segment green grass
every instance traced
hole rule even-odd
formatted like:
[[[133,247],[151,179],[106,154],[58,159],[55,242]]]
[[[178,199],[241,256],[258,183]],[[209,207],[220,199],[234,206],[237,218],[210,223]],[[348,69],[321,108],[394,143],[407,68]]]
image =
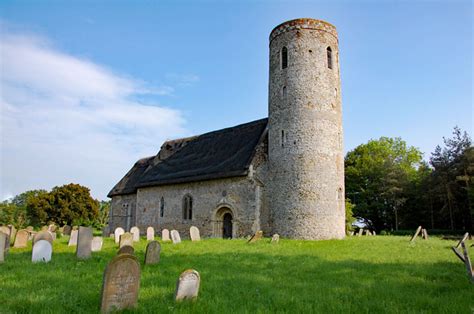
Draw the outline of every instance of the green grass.
[[[474,313],[474,285],[469,282],[464,265],[455,256],[449,248],[456,242],[432,237],[427,241],[419,240],[413,244],[409,244],[409,237],[378,236],[374,237],[354,237],[338,241],[310,241],[282,240],[276,245],[269,244],[269,238],[250,245],[244,240],[232,240],[208,239],[195,243],[188,241],[175,245],[168,243],[162,244],[161,262],[156,265],[143,265],[146,242],[143,238],[135,247],[137,256],[141,263],[141,285],[137,309],[131,312],[157,313],[170,312],[195,313],[273,313],[278,312],[317,313]],[[105,239],[102,252],[93,253],[93,258],[81,262],[74,257],[75,247],[67,247],[67,238],[62,238],[54,243],[53,257],[50,263],[31,264],[31,247],[23,249],[11,249],[4,264],[0,264],[0,313],[98,313],[103,272],[107,263],[116,253],[118,249],[112,239]],[[201,287],[199,297],[195,302],[175,303],[173,299],[177,278],[181,272],[189,268],[194,268],[201,273]]]

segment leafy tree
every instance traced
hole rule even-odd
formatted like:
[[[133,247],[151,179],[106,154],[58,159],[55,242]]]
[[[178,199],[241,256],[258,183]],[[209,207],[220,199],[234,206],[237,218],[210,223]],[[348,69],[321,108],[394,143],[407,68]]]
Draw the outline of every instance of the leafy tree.
[[[100,201],[99,206],[99,215],[97,219],[97,227],[101,228],[107,225],[109,216],[110,206],[110,201]]]
[[[382,137],[378,140],[371,140],[366,144],[360,145],[346,155],[345,162],[345,178],[347,194],[354,206],[354,216],[362,221],[372,229],[380,230],[385,229],[397,229],[399,224],[399,213],[407,201],[406,188],[409,183],[417,177],[418,169],[422,160],[422,153],[416,148],[408,145],[400,138],[394,138]]]
[[[66,224],[87,225],[91,225],[95,223],[99,216],[99,202],[91,197],[90,190],[86,187],[73,183],[53,188],[52,192],[43,192],[39,193],[34,197],[28,198],[27,205],[28,210],[31,214],[33,221],[37,224],[55,223],[59,225]]]
[[[345,201],[345,219],[346,225],[345,230],[346,228],[346,234],[349,234],[347,233],[353,230],[352,224],[357,220],[353,217],[353,211],[354,205],[351,203],[350,199],[346,198]]]

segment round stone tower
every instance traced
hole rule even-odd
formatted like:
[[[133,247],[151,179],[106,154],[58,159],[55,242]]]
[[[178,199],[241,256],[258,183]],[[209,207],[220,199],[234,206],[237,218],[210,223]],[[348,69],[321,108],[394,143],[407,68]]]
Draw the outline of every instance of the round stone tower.
[[[339,68],[338,38],[335,26],[323,21],[305,18],[288,21],[275,27],[270,35],[269,117],[269,169],[268,198],[272,219],[273,231],[284,237],[300,239],[320,239],[343,238],[345,234],[344,169],[341,94]]]

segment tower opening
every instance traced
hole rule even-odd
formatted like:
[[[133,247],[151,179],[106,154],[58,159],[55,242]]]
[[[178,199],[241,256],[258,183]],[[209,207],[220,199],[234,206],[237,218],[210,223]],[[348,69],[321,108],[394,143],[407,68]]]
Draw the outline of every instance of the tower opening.
[[[332,49],[329,47],[327,47],[327,65],[329,69],[332,69],[333,68],[332,53]]]
[[[283,47],[281,51],[281,65],[282,69],[283,69],[287,68],[288,64],[288,51],[286,47]]]

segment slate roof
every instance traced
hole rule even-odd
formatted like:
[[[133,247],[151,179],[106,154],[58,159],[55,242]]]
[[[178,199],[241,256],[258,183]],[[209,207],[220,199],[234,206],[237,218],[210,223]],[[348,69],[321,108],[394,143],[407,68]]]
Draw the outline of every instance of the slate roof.
[[[160,151],[156,156],[144,158],[137,161],[130,171],[125,175],[108,194],[109,198],[116,195],[135,193],[138,187],[143,187],[190,182],[247,175],[249,167],[257,146],[263,138],[267,127],[268,119],[265,118],[244,124],[211,132],[190,138],[168,141],[163,144]],[[172,153],[168,150],[170,147],[177,148]]]

